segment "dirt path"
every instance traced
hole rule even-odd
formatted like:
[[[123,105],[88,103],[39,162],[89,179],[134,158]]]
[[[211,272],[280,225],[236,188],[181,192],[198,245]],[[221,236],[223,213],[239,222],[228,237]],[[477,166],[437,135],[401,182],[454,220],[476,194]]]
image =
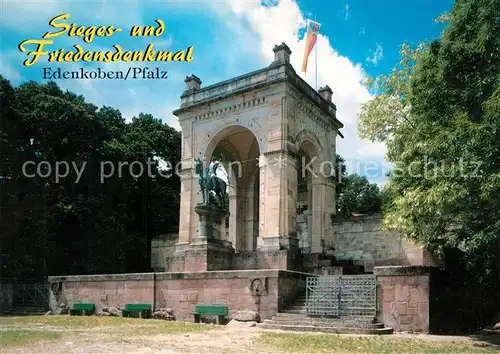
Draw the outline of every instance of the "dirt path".
[[[240,326],[228,326],[223,329],[215,331],[197,332],[186,334],[165,334],[142,336],[128,336],[115,331],[107,333],[102,328],[98,331],[92,329],[88,330],[70,330],[62,339],[33,346],[20,348],[6,352],[0,350],[3,353],[19,354],[36,353],[53,353],[57,354],[76,353],[99,353],[142,354],[157,353],[162,354],[193,353],[277,353],[259,343],[258,337],[261,332],[273,332],[284,333],[280,331],[266,330],[242,325]],[[394,334],[385,338],[393,340],[400,339],[407,339],[444,342],[448,341],[453,342],[470,341],[479,340],[470,337],[429,335],[425,334],[416,335],[412,334]],[[344,335],[349,336],[363,337],[363,335]]]
[[[259,345],[257,340],[260,330],[254,327],[228,327],[220,331],[213,332],[209,331],[198,333],[145,336],[124,337],[117,334],[96,333],[91,331],[85,332],[74,332],[57,341],[40,344],[29,348],[25,347],[12,350],[7,352],[12,354],[43,353],[100,353],[142,354],[151,353],[171,354],[178,353],[203,353],[207,352],[228,353],[271,353],[267,349]]]

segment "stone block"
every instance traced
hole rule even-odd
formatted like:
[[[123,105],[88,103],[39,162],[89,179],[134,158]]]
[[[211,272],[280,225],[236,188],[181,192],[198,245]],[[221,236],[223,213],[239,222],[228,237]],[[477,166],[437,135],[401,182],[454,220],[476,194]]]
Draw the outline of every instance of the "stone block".
[[[383,301],[391,302],[395,300],[395,288],[393,287],[389,287],[387,288],[383,288],[381,289],[381,293]]]
[[[410,293],[409,291],[409,287],[405,284],[396,284],[395,287],[395,295],[396,301],[403,302],[404,302],[408,301]]]
[[[391,303],[391,308],[392,306],[391,313],[399,316],[406,315],[407,311],[407,304],[403,302],[394,302],[396,303]]]
[[[407,306],[407,315],[414,316],[416,316],[418,313],[417,307],[413,307]]]
[[[412,329],[417,323],[417,318],[416,316],[404,315],[406,316],[401,316],[399,317],[399,321],[401,326],[405,326],[408,329]]]
[[[410,289],[410,294],[409,301],[412,302],[419,303],[417,302],[422,302],[427,300],[428,294],[424,293],[419,287],[415,286],[411,286]]]
[[[429,314],[429,303],[427,302],[421,302],[423,303],[418,303],[417,306],[419,316],[428,316]]]
[[[188,294],[188,302],[193,303],[191,304],[196,304],[198,301],[198,291],[189,291]]]

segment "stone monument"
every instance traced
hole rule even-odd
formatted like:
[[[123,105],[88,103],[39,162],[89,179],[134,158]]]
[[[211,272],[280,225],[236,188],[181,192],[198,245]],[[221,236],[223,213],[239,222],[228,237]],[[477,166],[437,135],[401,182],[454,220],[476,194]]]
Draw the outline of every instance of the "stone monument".
[[[181,168],[181,204],[178,239],[173,256],[168,259],[168,271],[259,269],[296,269],[301,257],[314,258],[324,252],[323,240],[332,234],[331,220],[335,212],[335,176],[328,174],[336,157],[336,139],[343,124],[336,118],[336,107],[332,100],[332,90],[327,86],[316,90],[300,77],[290,63],[291,50],[283,43],[273,48],[274,60],[266,67],[250,73],[205,87],[196,75],[185,78],[186,88],[182,95],[180,108],[172,113],[178,117],[182,132]],[[297,209],[298,205],[305,205],[303,226],[297,227]],[[221,165],[228,174],[227,184],[213,175]],[[206,169],[201,161],[213,161],[215,156],[227,156]],[[299,235],[303,239],[299,249]]]
[[[192,241],[193,246],[223,247],[230,248],[231,243],[222,239],[221,231],[225,228],[223,224],[229,215],[227,196],[227,186],[225,181],[217,176],[216,172],[220,165],[219,162],[212,163],[211,167],[206,167],[202,160],[198,158],[195,161],[195,169],[198,179],[202,200],[195,207],[195,211],[199,217],[199,224],[198,235]]]

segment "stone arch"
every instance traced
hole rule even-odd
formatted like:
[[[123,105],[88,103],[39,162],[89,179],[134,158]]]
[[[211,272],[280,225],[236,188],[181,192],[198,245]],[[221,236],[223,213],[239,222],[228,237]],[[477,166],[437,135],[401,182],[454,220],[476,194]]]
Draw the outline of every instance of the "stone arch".
[[[318,159],[323,162],[325,157],[324,152],[322,146],[319,140],[314,133],[309,130],[305,129],[298,133],[295,139],[296,144],[296,151],[299,151],[301,147],[305,143],[310,142],[315,149],[315,151],[318,155]]]
[[[214,133],[208,133],[204,138],[199,148],[198,155],[199,157],[203,157],[208,160],[211,156],[215,148],[221,140],[228,136],[228,133],[232,130],[246,130],[252,133],[258,144],[260,154],[267,152],[267,141],[265,133],[259,125],[255,122],[248,123],[240,119],[231,119],[224,124],[224,126],[218,127]]]
[[[320,221],[317,215],[319,210],[315,205],[320,203],[321,195],[314,186],[315,182],[319,181],[320,167],[324,161],[324,151],[318,137],[311,131],[304,129],[296,137],[296,142],[297,156],[299,157],[300,167],[297,172],[297,222],[296,227],[298,232],[299,242],[299,246],[304,253],[308,253],[312,251],[315,243],[317,243],[317,229]],[[314,159],[311,165],[313,171],[303,169],[304,163],[309,164],[310,159]]]
[[[217,130],[215,134],[207,134],[207,139],[200,144],[199,156],[207,161],[211,160],[215,152],[225,153],[228,160],[221,162],[228,173],[229,191],[229,218],[226,225],[229,230],[228,237],[234,248],[238,251],[254,251],[257,246],[258,231],[260,212],[260,189],[258,167],[259,157],[262,153],[261,148],[265,143],[264,138],[259,142],[258,129],[254,129],[254,125],[247,127],[241,124],[227,126]]]

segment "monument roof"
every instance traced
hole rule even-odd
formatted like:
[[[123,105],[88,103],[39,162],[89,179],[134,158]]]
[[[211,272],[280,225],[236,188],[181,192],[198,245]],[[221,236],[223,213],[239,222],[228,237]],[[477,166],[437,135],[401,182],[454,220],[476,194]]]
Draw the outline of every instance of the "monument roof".
[[[174,116],[194,108],[206,104],[211,103],[228,98],[234,95],[284,82],[287,82],[301,92],[321,109],[324,113],[332,118],[334,124],[338,129],[344,126],[336,117],[336,108],[335,104],[325,98],[298,75],[288,60],[275,61],[271,65],[255,71],[194,90],[187,90],[181,96],[181,107],[173,111]],[[290,54],[287,46],[284,43],[279,46],[274,47],[275,54],[280,49]]]

